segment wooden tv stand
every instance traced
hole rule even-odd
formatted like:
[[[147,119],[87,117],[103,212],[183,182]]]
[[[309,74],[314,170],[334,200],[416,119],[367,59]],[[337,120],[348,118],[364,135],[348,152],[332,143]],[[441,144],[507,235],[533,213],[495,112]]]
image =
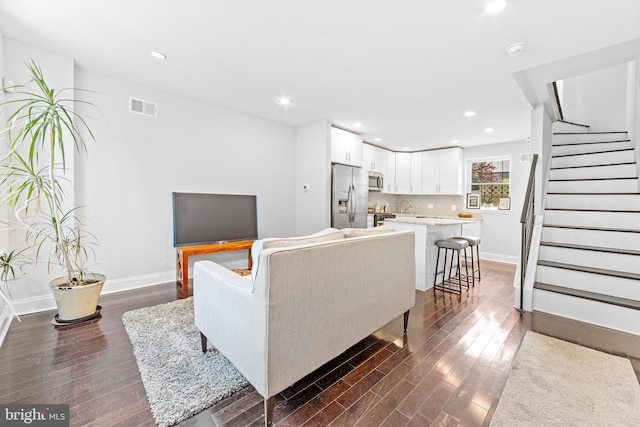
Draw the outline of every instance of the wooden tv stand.
[[[189,275],[188,273],[189,265],[188,256],[195,255],[241,250],[249,250],[248,261],[248,267],[250,270],[252,266],[251,251],[251,247],[254,241],[255,240],[244,240],[242,241],[237,241],[198,245],[177,247],[176,250],[177,254],[176,275],[176,279],[179,284],[183,286],[188,286],[189,282]]]

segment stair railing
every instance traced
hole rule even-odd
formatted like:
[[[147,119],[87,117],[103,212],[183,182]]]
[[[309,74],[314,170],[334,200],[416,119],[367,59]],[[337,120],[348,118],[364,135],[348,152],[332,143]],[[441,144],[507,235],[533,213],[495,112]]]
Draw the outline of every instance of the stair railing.
[[[560,97],[558,88],[558,84],[555,80],[552,84],[555,103],[557,110],[557,115],[558,120],[564,120],[564,118]]]
[[[531,166],[524,204],[522,211],[520,222],[522,226],[521,237],[521,266],[520,271],[521,275],[520,279],[520,310],[523,310],[523,305],[524,285],[532,237],[535,218],[535,214],[534,210],[535,204],[535,171],[538,158],[538,154],[534,154],[532,159]]]

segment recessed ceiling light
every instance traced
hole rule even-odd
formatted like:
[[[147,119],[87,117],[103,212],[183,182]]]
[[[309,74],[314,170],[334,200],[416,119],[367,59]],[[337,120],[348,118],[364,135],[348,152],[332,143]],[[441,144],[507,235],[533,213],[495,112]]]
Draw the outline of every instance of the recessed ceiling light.
[[[500,0],[496,0],[491,2],[485,7],[485,12],[488,14],[495,14],[501,11],[505,8],[506,4],[506,1]]]
[[[464,113],[464,116],[467,117],[472,117],[476,115],[476,112],[474,111],[468,111]]]
[[[526,44],[523,42],[518,42],[510,45],[506,48],[506,52],[511,56],[516,56],[520,54],[525,48]]]
[[[451,144],[458,144],[459,142],[459,140],[455,139],[451,141]]]
[[[486,133],[490,133],[494,132],[494,129],[492,128],[487,128],[483,131]]]
[[[378,137],[374,138],[374,140],[380,142],[378,141],[382,141],[382,138]]]
[[[403,147],[403,150],[408,151],[409,149],[409,147]]]
[[[150,53],[152,57],[163,60],[166,59],[166,55],[161,52],[157,51],[151,51]]]
[[[360,128],[362,127],[362,123],[358,122],[354,123],[353,122],[353,127],[356,128]]]
[[[282,106],[287,106],[291,105],[291,101],[290,99],[285,97],[280,97],[282,98],[278,98],[277,102]]]

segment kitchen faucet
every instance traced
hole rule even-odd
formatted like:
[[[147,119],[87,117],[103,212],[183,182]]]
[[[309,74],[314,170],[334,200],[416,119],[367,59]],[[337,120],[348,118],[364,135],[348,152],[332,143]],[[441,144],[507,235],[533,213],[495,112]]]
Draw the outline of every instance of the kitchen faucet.
[[[401,202],[401,207],[400,212],[401,214],[405,213],[404,207],[404,203],[406,202],[408,203],[408,207],[406,211],[408,212],[411,208],[413,208],[411,201],[407,199],[403,199]]]

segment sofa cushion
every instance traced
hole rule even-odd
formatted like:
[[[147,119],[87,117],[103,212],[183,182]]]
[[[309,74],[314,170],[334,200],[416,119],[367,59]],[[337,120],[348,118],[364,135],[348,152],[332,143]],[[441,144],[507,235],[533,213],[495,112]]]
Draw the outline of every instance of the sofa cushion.
[[[252,280],[255,279],[255,275],[258,267],[259,256],[263,249],[289,247],[328,241],[343,239],[345,236],[342,231],[334,228],[328,228],[318,232],[307,236],[284,238],[267,238],[255,241],[252,246],[251,252],[252,262]]]
[[[396,230],[386,225],[382,225],[374,228],[346,228],[342,229],[342,232],[346,238],[352,237],[356,237],[372,235],[391,232]]]

